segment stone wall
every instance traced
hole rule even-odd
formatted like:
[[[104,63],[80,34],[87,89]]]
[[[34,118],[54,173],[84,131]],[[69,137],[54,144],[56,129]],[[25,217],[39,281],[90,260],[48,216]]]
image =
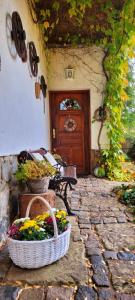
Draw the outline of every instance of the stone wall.
[[[0,247],[1,247],[6,238],[6,235],[8,227],[10,222],[10,218],[17,213],[18,207],[17,203],[18,193],[18,185],[15,179],[13,174],[15,173],[17,166],[17,160],[16,156],[8,156],[4,157],[0,157]]]

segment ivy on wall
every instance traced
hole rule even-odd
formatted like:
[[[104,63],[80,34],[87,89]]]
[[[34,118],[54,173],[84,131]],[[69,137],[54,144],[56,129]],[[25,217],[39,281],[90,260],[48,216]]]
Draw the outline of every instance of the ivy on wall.
[[[96,25],[95,30],[102,33],[103,38],[95,40],[95,44],[102,47],[104,50],[104,56],[102,64],[104,73],[106,78],[106,84],[104,92],[104,98],[103,105],[108,109],[107,118],[103,122],[107,129],[107,132],[110,143],[109,149],[103,150],[101,153],[101,161],[104,166],[109,179],[122,180],[127,180],[129,175],[122,170],[121,161],[122,156],[121,143],[123,142],[124,134],[124,127],[122,121],[122,113],[124,105],[124,102],[128,100],[128,96],[126,90],[128,83],[127,77],[128,71],[128,59],[134,57],[135,43],[135,0],[125,0],[122,9],[116,9],[112,0],[102,2],[100,14],[103,14],[107,20],[107,26],[101,25]],[[85,11],[92,6],[94,0],[65,0],[68,5],[68,13],[70,17],[75,19],[81,28]],[[43,21],[40,25],[44,35],[45,43],[48,39],[47,33],[50,35],[53,30],[59,23],[59,13],[60,5],[59,1],[53,1],[52,9],[56,14],[55,22],[50,22],[49,20],[51,16],[51,11],[47,9],[41,10],[40,17]],[[92,44],[91,36],[92,24],[89,28],[89,39],[83,37],[83,45],[88,45]],[[74,36],[68,36],[70,43],[77,46],[80,42],[78,39],[78,35]],[[40,2],[40,0],[35,0],[36,4]],[[99,0],[97,0],[98,4]]]
[[[122,121],[122,113],[124,105],[124,102],[128,100],[128,96],[126,92],[126,89],[128,85],[127,75],[128,73],[128,59],[134,56],[135,40],[135,2],[132,0],[127,0],[119,16],[114,11],[108,15],[110,26],[109,35],[111,35],[110,43],[108,39],[104,42],[104,44],[106,51],[106,56],[104,62],[103,61],[106,78],[106,83],[105,92],[104,103],[109,110],[109,115],[106,124],[108,136],[110,143],[110,147],[108,150],[104,150],[102,153],[103,160],[105,164],[107,175],[110,179],[123,180],[128,179],[128,175],[122,171],[121,162],[121,157],[122,153],[121,148],[121,144],[124,140],[124,127]]]

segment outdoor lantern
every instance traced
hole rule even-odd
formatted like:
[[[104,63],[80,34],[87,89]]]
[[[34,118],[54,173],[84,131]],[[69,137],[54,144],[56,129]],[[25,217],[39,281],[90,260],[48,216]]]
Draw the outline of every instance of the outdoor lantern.
[[[70,80],[74,79],[75,71],[75,69],[73,67],[69,66],[65,69],[65,78],[69,80]]]

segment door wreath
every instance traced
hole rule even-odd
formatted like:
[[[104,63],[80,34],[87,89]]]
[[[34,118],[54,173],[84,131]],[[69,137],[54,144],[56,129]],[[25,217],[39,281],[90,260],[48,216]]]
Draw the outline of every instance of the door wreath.
[[[77,125],[76,121],[70,118],[66,120],[64,126],[65,131],[72,132],[76,129]]]

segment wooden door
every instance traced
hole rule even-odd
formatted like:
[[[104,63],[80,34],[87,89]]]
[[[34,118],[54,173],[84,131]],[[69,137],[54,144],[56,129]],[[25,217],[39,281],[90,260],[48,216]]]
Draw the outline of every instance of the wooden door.
[[[50,101],[51,123],[51,130],[52,146],[52,150],[61,155],[62,158],[69,164],[73,164],[77,166],[77,174],[89,174],[90,166],[89,164],[90,160],[89,156],[90,150],[90,106],[89,91],[70,91],[72,92],[66,91],[68,92],[50,92]]]

